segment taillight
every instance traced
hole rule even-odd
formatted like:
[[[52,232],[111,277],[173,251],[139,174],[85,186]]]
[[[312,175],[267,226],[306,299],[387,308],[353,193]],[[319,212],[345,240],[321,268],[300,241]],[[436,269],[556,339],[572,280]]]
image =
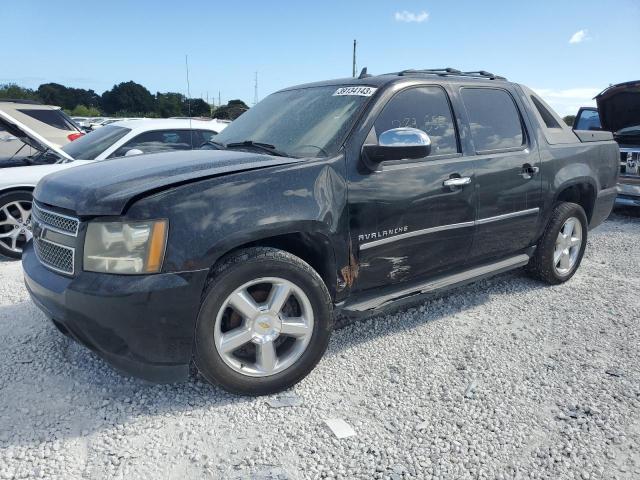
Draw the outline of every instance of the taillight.
[[[84,135],[84,133],[78,132],[70,134],[67,137],[69,141],[73,141],[79,138]]]

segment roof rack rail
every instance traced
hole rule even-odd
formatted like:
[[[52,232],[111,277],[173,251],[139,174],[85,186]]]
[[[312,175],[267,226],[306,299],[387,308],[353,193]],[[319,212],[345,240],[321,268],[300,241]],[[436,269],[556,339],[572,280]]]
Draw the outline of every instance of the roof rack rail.
[[[402,76],[416,74],[429,74],[441,76],[459,76],[481,78],[485,78],[493,80],[506,80],[506,78],[502,76],[496,75],[490,72],[482,70],[478,71],[469,71],[465,72],[460,70],[448,67],[449,68],[433,69],[409,69],[398,72],[398,76]]]

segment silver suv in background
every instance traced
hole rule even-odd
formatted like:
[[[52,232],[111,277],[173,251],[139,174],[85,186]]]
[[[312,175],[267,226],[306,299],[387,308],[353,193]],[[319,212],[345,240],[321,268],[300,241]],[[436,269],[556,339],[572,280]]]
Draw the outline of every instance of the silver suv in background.
[[[8,114],[39,134],[57,147],[61,147],[83,135],[83,133],[79,127],[60,107],[45,105],[29,100],[16,100],[0,99],[0,110]],[[34,149],[0,127],[0,161],[12,158],[21,158],[38,153]]]

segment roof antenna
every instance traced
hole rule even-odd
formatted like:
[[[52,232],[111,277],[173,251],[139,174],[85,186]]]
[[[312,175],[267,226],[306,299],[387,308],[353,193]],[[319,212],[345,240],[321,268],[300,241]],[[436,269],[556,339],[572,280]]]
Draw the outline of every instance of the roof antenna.
[[[188,55],[185,54],[186,79],[187,83],[187,103],[188,107],[189,127],[190,139],[191,149],[194,150],[193,143],[193,138],[192,121],[191,117],[190,98],[190,87],[189,74]]]
[[[362,79],[366,78],[371,77],[371,75],[367,73],[367,67],[364,67],[361,71],[359,77],[358,75],[358,79]]]

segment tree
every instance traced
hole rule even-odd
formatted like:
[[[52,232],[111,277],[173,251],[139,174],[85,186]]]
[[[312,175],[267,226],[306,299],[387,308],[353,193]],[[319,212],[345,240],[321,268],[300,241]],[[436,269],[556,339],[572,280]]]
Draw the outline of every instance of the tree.
[[[187,116],[196,117],[211,117],[211,109],[210,105],[203,100],[199,98],[193,99],[186,99],[183,105],[183,115]]]
[[[143,116],[155,110],[155,100],[152,94],[143,86],[132,81],[124,82],[114,86],[111,90],[104,92],[102,96],[102,102],[103,110],[108,114],[124,114],[134,116]]]
[[[213,114],[213,118],[223,119],[234,120],[239,117],[239,116],[250,108],[241,100],[237,99],[235,100],[230,100],[227,105],[221,106],[216,109]]]
[[[574,115],[568,115],[564,117],[563,118],[564,122],[569,126],[573,126],[575,121],[576,116]]]
[[[94,107],[88,107],[84,105],[78,105],[70,111],[70,115],[74,116],[85,117],[98,117],[101,115],[99,110]]]
[[[184,96],[179,93],[169,92],[163,93],[157,92],[155,106],[155,111],[159,117],[163,117],[164,118],[183,115],[183,104],[185,100]]]
[[[37,95],[42,103],[53,105],[57,105],[69,110],[73,109],[79,105],[83,105],[87,107],[99,109],[101,105],[101,98],[95,91],[91,90],[80,89],[67,87],[63,85],[55,83],[47,83],[39,86],[37,90]]]
[[[35,92],[31,89],[25,88],[12,83],[0,85],[0,98],[7,99],[18,99],[37,100],[37,96]]]

